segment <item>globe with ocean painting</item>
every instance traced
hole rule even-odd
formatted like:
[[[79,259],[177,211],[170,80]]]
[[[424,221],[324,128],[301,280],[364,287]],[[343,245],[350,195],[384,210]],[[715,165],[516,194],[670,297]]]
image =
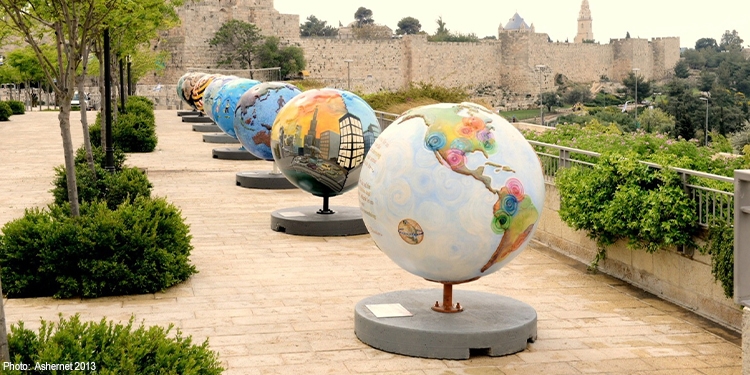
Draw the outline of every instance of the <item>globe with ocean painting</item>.
[[[278,113],[286,103],[301,93],[299,89],[293,85],[281,82],[264,82],[253,87],[246,91],[241,97],[236,108],[234,120],[234,128],[236,136],[243,146],[252,154],[261,159],[274,161],[270,146],[271,130]]]
[[[541,165],[536,153],[520,132],[504,119],[481,106],[471,103],[449,104],[444,103],[418,107],[405,112],[378,137],[364,161],[359,182],[359,201],[365,223],[378,247],[396,263],[407,271],[429,280],[445,283],[458,283],[474,280],[498,270],[522,252],[533,236],[543,209],[545,189]]]
[[[212,110],[215,100],[216,95],[223,85],[240,77],[228,75],[220,75],[213,79],[207,87],[204,92],[203,97],[203,104],[204,112],[211,120],[215,121]]]
[[[274,159],[281,171],[291,183],[303,190],[320,197],[330,197],[342,194],[356,186],[364,159],[373,143],[380,133],[380,127],[374,112],[366,102],[356,95],[346,91],[334,89],[307,90],[287,102],[279,112],[273,125],[271,133],[271,148]]]
[[[219,127],[223,132],[236,139],[234,128],[234,116],[237,105],[241,96],[252,87],[260,83],[259,81],[242,78],[237,78],[226,83],[220,87],[213,100],[212,111],[212,119]]]

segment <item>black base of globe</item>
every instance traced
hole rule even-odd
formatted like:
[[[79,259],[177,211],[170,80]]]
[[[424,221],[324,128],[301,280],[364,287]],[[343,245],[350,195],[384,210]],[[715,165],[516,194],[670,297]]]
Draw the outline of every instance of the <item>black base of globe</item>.
[[[221,128],[217,125],[214,123],[207,124],[203,124],[197,123],[199,124],[193,124],[192,126],[192,130],[198,132],[221,132]]]
[[[210,143],[235,144],[239,144],[240,143],[238,139],[230,136],[225,133],[213,133],[209,134],[203,134],[203,142]]]
[[[335,206],[328,208],[335,213],[329,214],[319,214],[320,206],[307,206],[303,207],[296,207],[283,209],[272,212],[271,217],[271,229],[275,231],[294,235],[311,236],[347,236],[365,234],[369,233],[364,223],[360,209],[357,207]]]
[[[189,110],[185,111],[177,111],[177,116],[195,116],[199,115],[200,112],[199,112],[195,110]]]
[[[243,148],[216,148],[212,150],[212,154],[213,158],[225,160],[261,160]]]
[[[249,171],[245,172],[240,172],[236,174],[236,185],[241,187],[253,189],[271,189],[275,190],[288,189],[293,189],[297,188],[281,173],[273,173],[269,171]]]
[[[209,123],[214,124],[213,120],[208,117],[204,115],[200,116],[182,116],[182,122],[191,123]]]
[[[423,290],[396,291],[365,298],[355,305],[355,334],[362,342],[375,348],[388,352],[417,357],[441,359],[469,359],[473,352],[480,355],[499,356],[508,355],[525,350],[528,342],[535,342],[537,335],[537,313],[530,305],[514,299],[489,293],[459,290],[454,292],[454,299],[463,306],[464,311],[449,314],[433,311],[430,307],[442,298],[440,289],[425,289]],[[366,305],[399,304],[414,316],[400,317],[377,318]]]

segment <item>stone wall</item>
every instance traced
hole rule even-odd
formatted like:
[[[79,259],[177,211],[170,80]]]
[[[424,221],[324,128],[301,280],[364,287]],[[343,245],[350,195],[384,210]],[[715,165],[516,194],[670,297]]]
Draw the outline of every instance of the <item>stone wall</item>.
[[[607,258],[598,264],[601,271],[632,284],[661,298],[679,305],[720,324],[739,332],[742,326],[743,316],[741,308],[730,299],[726,298],[720,285],[714,281],[711,271],[711,261],[709,255],[694,254],[690,257],[675,250],[661,250],[651,254],[641,250],[629,250],[623,240],[607,248]],[[559,217],[560,198],[557,189],[552,185],[547,185],[547,190],[544,211],[534,239],[561,253],[587,264],[591,263],[597,252],[596,244],[582,231],[576,231],[567,226]]]

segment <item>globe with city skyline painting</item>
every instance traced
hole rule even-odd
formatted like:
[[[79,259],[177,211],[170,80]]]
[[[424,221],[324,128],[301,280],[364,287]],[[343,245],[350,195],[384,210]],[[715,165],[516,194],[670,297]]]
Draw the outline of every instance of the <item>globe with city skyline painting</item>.
[[[243,94],[252,87],[260,83],[260,81],[242,78],[237,78],[226,83],[220,87],[213,100],[212,111],[212,119],[219,127],[223,132],[236,139],[234,128],[234,115],[238,102]]]
[[[379,136],[365,160],[359,183],[359,201],[365,223],[378,247],[396,263],[407,271],[429,280],[449,284],[471,281],[498,270],[519,254],[531,239],[543,211],[545,188],[541,165],[536,153],[520,132],[499,115],[473,103],[437,104],[418,107],[405,112]]]
[[[365,156],[380,133],[380,127],[374,112],[366,102],[356,95],[346,91],[326,88],[306,91],[291,99],[279,112],[273,125],[271,135],[271,148],[273,157],[282,173],[297,187],[314,195],[326,198],[342,194],[356,186]]]
[[[278,113],[288,101],[302,93],[296,86],[281,82],[264,82],[253,87],[246,91],[239,100],[234,117],[234,128],[236,136],[243,146],[252,154],[261,159],[273,161],[273,157],[270,145],[270,136],[272,127]]]

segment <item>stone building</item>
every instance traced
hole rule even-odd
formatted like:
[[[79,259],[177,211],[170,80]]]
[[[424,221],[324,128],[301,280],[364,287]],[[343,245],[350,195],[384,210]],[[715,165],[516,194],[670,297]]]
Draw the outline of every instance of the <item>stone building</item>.
[[[503,27],[502,24],[498,27],[498,34],[506,33],[521,32],[529,32],[534,33],[535,31],[533,23],[530,26],[526,24],[525,20],[516,12],[513,17],[509,19],[508,23]]]
[[[576,43],[582,43],[585,41],[594,41],[593,31],[592,26],[592,20],[591,13],[589,7],[588,0],[583,0],[581,6],[579,13],[578,22],[578,31],[576,36],[573,41]]]

